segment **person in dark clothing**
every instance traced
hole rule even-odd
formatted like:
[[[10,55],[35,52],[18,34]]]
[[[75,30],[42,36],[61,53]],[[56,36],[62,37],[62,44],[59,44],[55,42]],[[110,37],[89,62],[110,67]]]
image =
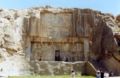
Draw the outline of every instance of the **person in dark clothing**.
[[[101,78],[104,78],[104,72],[103,71],[99,71],[101,72]]]
[[[55,53],[55,61],[61,61],[60,50],[56,50]]]

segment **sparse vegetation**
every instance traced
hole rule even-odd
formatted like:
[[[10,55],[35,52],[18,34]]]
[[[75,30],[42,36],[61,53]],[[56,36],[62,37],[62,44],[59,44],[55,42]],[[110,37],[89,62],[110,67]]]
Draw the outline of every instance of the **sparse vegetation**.
[[[71,76],[69,75],[61,75],[59,76],[12,76],[7,78],[71,78]],[[77,76],[74,78],[94,78],[96,77],[90,76]]]

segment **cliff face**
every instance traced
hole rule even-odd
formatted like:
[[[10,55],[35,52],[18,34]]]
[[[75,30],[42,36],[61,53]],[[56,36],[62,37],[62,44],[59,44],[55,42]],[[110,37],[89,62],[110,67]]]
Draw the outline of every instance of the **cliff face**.
[[[23,51],[23,46],[22,46],[24,42],[23,43],[22,34],[23,17],[21,16],[20,15],[17,19],[16,17],[17,16],[15,16],[18,11],[12,10],[5,10],[1,9],[0,12],[0,57],[1,55],[0,60],[0,71],[1,69],[0,73],[2,76],[5,75],[21,75],[28,74],[29,72],[29,67],[30,67],[27,61],[25,61],[25,59]]]
[[[112,56],[111,54],[118,51],[116,51],[117,44],[115,44],[114,38],[114,34],[119,32],[118,21],[116,24],[116,20],[113,15],[108,14],[104,14],[100,12],[91,10],[89,9],[64,9],[44,8],[30,8],[32,9],[18,10],[11,10],[1,9],[0,12],[0,62],[0,69],[1,69],[0,73],[3,75],[15,75],[30,74],[30,67],[28,61],[32,60],[53,61],[55,56],[55,52],[59,50],[61,53],[62,60],[64,60],[64,56],[69,61],[74,61],[87,60],[90,58],[91,60],[106,59],[107,59],[104,64],[106,63],[106,61],[113,57]],[[117,68],[114,70],[114,66],[111,70],[117,71],[116,70]],[[112,68],[108,66],[109,68],[106,69]]]

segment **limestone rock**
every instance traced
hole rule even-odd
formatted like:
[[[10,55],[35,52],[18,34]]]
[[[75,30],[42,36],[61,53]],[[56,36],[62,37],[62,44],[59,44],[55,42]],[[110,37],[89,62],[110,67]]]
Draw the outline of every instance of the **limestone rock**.
[[[26,75],[30,75],[31,74],[30,69],[31,69],[29,64],[26,60],[25,62],[25,57],[23,56],[18,55],[20,54],[15,54],[12,56],[10,56],[7,52],[6,50],[6,54],[4,50],[3,49],[3,52],[1,54],[3,55],[4,53],[4,59],[0,64],[0,72],[1,76],[15,76]]]
[[[116,16],[116,22],[119,27],[120,27],[120,15]],[[119,29],[119,31],[120,31],[120,30]]]
[[[29,68],[30,69],[29,63],[25,60],[25,57],[23,52],[23,48],[22,44],[23,46],[22,37],[22,25],[23,27],[22,23],[23,25],[22,17],[15,19],[14,14],[15,16],[16,11],[14,10],[1,10],[0,15],[0,54],[1,58],[0,65],[0,75],[3,76],[21,75],[25,75],[30,74]]]
[[[110,66],[107,66],[106,61],[108,60],[110,64],[112,59],[115,63],[119,64],[115,59],[113,60],[113,56],[108,54],[112,54],[116,53],[117,49],[117,44],[115,43],[114,36],[115,33],[119,33],[120,28],[119,27],[119,23],[120,21],[119,16],[115,19],[112,15],[103,13],[89,9],[67,9],[57,8],[59,9],[52,8],[46,7],[48,8],[33,8],[21,10],[14,10],[0,9],[0,54],[1,60],[0,67],[1,71],[0,73],[4,75],[17,75],[30,74],[30,70],[29,64],[26,60],[32,61],[30,60],[34,57],[36,58],[33,60],[38,60],[41,56],[44,62],[45,61],[54,61],[55,59],[55,51],[60,49],[62,58],[63,60],[63,57],[68,57],[70,62],[71,61],[79,61],[88,60],[90,57],[90,60],[95,60],[102,59],[102,60],[106,66],[110,68],[115,72],[116,68],[115,69]],[[9,65],[6,69],[5,67],[7,63]],[[59,70],[55,68],[55,72]],[[13,70],[15,72],[10,72]],[[46,73],[50,73],[52,72],[48,72]],[[107,53],[108,55],[105,54]],[[48,65],[51,66],[53,65]]]
[[[38,74],[44,75],[48,74],[46,75],[67,75],[71,74],[71,70],[74,69],[75,69],[76,72],[80,74],[81,72],[81,74],[84,73],[85,67],[84,69],[84,64],[85,66],[86,62],[74,62],[76,63],[68,62],[61,62],[63,61],[60,62],[56,61],[58,62],[52,61],[46,61],[36,62],[38,61],[34,62],[36,61],[32,62],[32,66],[34,67],[34,72]]]

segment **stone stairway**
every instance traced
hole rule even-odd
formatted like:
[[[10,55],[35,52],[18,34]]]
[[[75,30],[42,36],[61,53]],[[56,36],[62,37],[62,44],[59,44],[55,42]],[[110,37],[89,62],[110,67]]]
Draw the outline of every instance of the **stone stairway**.
[[[108,71],[105,66],[103,62],[101,61],[103,60],[93,60],[92,62],[93,66],[97,69],[95,70],[100,70],[106,72]]]

